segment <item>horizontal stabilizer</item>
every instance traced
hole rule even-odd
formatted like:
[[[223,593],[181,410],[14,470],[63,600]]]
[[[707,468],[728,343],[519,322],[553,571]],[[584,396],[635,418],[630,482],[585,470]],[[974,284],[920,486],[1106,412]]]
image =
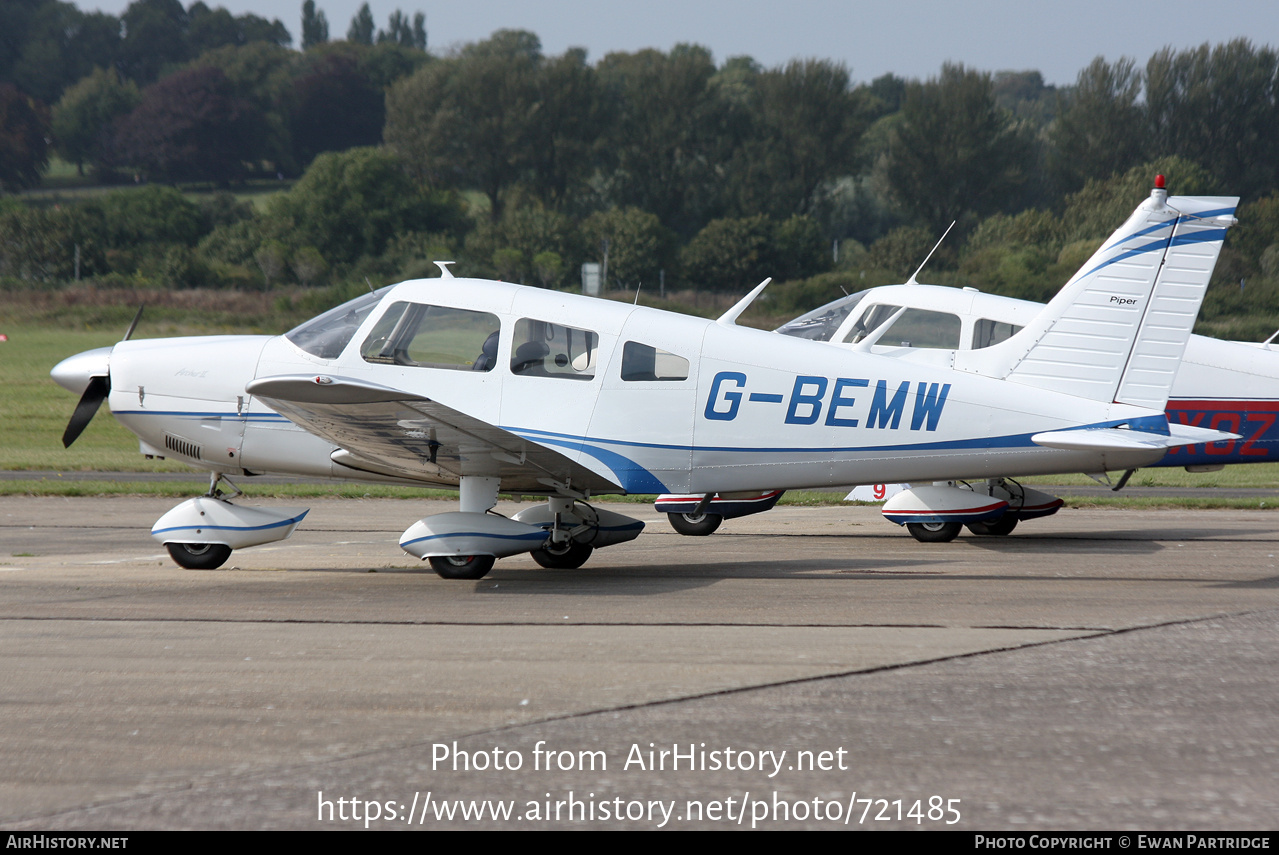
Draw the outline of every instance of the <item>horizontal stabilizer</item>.
[[[1102,451],[1128,451],[1148,449],[1171,448],[1187,445],[1218,442],[1239,439],[1241,435],[1183,425],[1170,425],[1170,435],[1120,428],[1107,428],[1053,431],[1036,434],[1030,437],[1035,444],[1050,448],[1093,452]]]

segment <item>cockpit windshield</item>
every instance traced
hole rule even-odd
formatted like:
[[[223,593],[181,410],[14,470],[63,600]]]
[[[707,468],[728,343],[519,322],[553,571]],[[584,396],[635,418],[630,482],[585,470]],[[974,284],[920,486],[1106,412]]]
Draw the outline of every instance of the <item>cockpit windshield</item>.
[[[391,286],[387,286],[374,292],[359,296],[306,322],[287,333],[286,338],[302,350],[314,356],[325,359],[332,359],[339,356],[353,337],[357,329],[379,303]]]
[[[869,291],[863,290],[828,303],[777,328],[774,332],[815,341],[830,341],[847,316],[853,311]]]

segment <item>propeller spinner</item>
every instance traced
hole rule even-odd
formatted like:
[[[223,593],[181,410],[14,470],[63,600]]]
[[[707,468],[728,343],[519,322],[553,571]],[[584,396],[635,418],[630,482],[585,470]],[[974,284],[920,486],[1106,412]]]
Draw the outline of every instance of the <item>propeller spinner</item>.
[[[62,438],[64,447],[69,447],[80,435],[92,420],[100,406],[111,391],[109,364],[111,346],[83,352],[64,360],[52,369],[51,376],[57,383],[70,391],[81,393],[81,397],[67,425]],[[142,315],[144,307],[140,307],[121,341],[128,341],[135,331]]]

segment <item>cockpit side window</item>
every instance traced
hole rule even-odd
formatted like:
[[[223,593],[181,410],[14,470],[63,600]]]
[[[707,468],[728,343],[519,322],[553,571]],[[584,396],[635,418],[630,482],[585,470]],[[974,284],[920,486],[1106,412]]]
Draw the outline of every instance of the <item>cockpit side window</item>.
[[[512,345],[511,372],[516,375],[585,380],[594,378],[598,351],[598,335],[594,332],[538,320],[524,318],[516,322]]]
[[[974,350],[988,347],[1006,340],[1020,331],[1023,327],[1004,322],[983,318],[977,320],[974,326],[972,346]]]
[[[495,315],[483,312],[404,302],[397,302],[379,319],[361,347],[361,354],[367,362],[442,369],[488,371],[495,366],[500,322]]]
[[[325,359],[338,358],[360,326],[385,295],[387,287],[374,292],[361,295],[302,324],[286,334],[287,339],[302,350],[314,356]]]
[[[624,381],[678,381],[687,379],[689,371],[689,363],[687,359],[659,348],[632,341],[624,343],[620,377]]]

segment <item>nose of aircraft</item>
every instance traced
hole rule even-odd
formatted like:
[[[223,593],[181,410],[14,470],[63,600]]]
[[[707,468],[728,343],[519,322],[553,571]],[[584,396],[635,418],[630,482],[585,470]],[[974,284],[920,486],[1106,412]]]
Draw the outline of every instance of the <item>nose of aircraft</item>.
[[[78,395],[83,394],[93,376],[104,377],[108,375],[109,357],[113,348],[109,346],[83,352],[61,361],[51,371],[51,378],[64,388]]]

